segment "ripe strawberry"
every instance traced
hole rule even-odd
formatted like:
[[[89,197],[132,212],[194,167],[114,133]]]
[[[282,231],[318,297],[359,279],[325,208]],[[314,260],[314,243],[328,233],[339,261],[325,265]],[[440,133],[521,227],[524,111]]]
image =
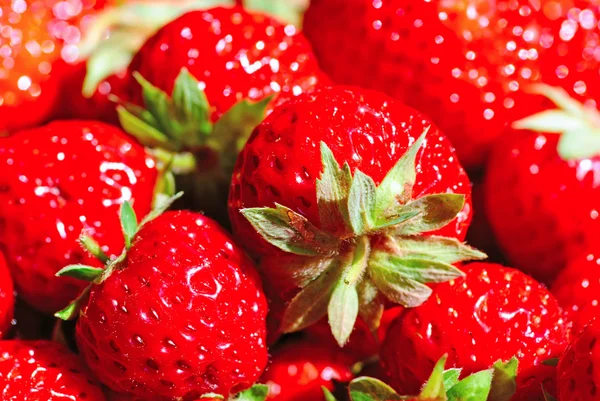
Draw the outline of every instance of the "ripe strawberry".
[[[381,360],[391,377],[393,387],[406,392],[416,392],[425,380],[435,361],[446,352],[450,366],[462,368],[465,374],[488,368],[498,361],[506,361],[516,356],[515,364],[509,363],[504,370],[518,373],[517,380],[517,393],[530,390],[528,378],[535,375],[536,369],[543,361],[560,355],[568,343],[570,327],[558,303],[545,287],[519,271],[492,264],[474,263],[464,267],[467,276],[437,285],[431,298],[421,306],[406,310],[390,327],[381,351]],[[519,365],[517,370],[516,359]]]
[[[586,0],[531,1],[527,0],[467,1],[392,0],[313,0],[304,18],[304,28],[324,69],[336,83],[357,85],[383,91],[430,116],[456,147],[459,158],[468,170],[481,167],[494,140],[501,135],[505,125],[546,107],[542,99],[521,91],[531,83],[541,82],[562,87],[581,100],[600,101],[599,60],[595,52],[598,40],[597,24],[600,14],[597,2]]]
[[[56,315],[62,318],[74,318],[78,307],[82,307],[76,333],[78,346],[87,364],[102,383],[118,393],[150,400],[195,400],[209,393],[227,396],[250,387],[261,374],[267,362],[266,337],[266,301],[251,261],[232,242],[227,233],[214,222],[200,214],[185,211],[167,213],[152,220],[148,217],[139,228],[134,213],[128,203],[123,206],[121,216],[127,250],[119,258],[109,261],[106,270],[81,265],[69,266],[58,273],[87,279],[94,282],[72,305]]]
[[[118,221],[106,216],[117,216],[120,204],[126,201],[133,201],[137,212],[145,215],[151,208],[158,176],[155,160],[139,145],[130,139],[118,128],[99,123],[78,121],[68,122],[61,121],[39,128],[20,132],[0,140],[0,250],[4,253],[18,290],[23,299],[38,309],[50,313],[65,307],[83,288],[78,281],[67,278],[58,278],[54,276],[65,264],[88,263],[99,265],[80,248],[77,240],[82,230],[103,245],[102,250],[109,255],[120,252],[122,241]]]
[[[559,108],[534,115],[513,124],[515,131],[505,137],[494,150],[488,165],[485,194],[487,216],[500,246],[512,264],[544,282],[551,282],[563,267],[595,244],[600,233],[600,209],[595,201],[600,194],[600,114],[597,110],[585,107],[572,99],[562,90],[545,86],[538,86],[531,89],[550,98]]]
[[[87,368],[78,357],[65,347],[55,342],[47,341],[29,341],[13,340],[11,341],[0,341],[0,396],[2,400],[11,401],[21,400],[26,401],[105,401],[106,399],[99,384],[93,379]]]
[[[96,12],[112,2],[109,0],[6,0],[0,7],[0,93],[0,132],[12,131],[41,124],[50,118],[59,99],[61,79],[69,72],[68,63],[75,61],[78,56],[77,45]]]
[[[296,331],[310,326],[328,314],[335,338],[342,345],[348,339],[360,310],[360,317],[373,332],[378,326],[386,299],[407,306],[414,306],[423,302],[432,291],[423,283],[445,281],[463,274],[451,264],[462,260],[480,258],[484,255],[461,243],[470,220],[470,184],[447,139],[422,115],[380,93],[343,87],[318,90],[279,106],[256,128],[239,158],[234,172],[229,201],[230,216],[236,236],[249,252],[260,258],[263,280],[288,304],[282,318],[282,332]]]
[[[561,358],[558,365],[558,395],[560,401],[594,401],[598,400],[598,395],[597,390],[600,385],[600,371],[596,368],[600,360],[600,353],[598,339],[600,336],[600,320],[594,319],[574,338]]]
[[[12,279],[2,252],[0,252],[0,338],[4,337],[7,333],[11,326],[11,322],[13,318],[15,301],[14,296],[14,292]]]
[[[132,81],[130,94],[121,94],[126,105],[120,109],[121,125],[146,145],[178,152],[187,151],[195,162],[197,173],[181,185],[190,194],[195,194],[196,206],[222,222],[227,222],[227,214],[223,207],[226,199],[234,163],[250,132],[264,117],[268,104],[276,103],[314,89],[319,84],[327,80],[319,69],[309,43],[293,25],[286,25],[260,13],[252,13],[238,6],[230,8],[221,7],[189,12],[163,27],[142,46],[129,67]],[[146,106],[147,111],[128,103]],[[156,70],[155,65],[164,66]]]
[[[323,395],[322,386],[333,392],[337,383],[348,383],[353,377],[350,367],[353,361],[337,347],[332,347],[314,342],[301,340],[288,342],[274,349],[271,354],[271,362],[259,381],[269,386],[268,400],[285,401],[301,401],[305,400],[318,401],[326,401]]]
[[[567,312],[573,323],[573,330],[577,333],[586,325],[600,313],[599,297],[600,291],[600,258],[591,253],[586,253],[574,260],[558,275],[551,288],[552,293]]]

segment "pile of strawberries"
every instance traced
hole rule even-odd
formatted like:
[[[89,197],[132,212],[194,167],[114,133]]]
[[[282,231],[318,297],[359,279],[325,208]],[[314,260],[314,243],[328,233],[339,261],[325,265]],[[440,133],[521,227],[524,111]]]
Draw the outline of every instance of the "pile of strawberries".
[[[2,0],[0,12],[0,401],[336,401],[600,401],[600,213],[600,4],[595,0],[315,0],[308,2],[286,0]]]

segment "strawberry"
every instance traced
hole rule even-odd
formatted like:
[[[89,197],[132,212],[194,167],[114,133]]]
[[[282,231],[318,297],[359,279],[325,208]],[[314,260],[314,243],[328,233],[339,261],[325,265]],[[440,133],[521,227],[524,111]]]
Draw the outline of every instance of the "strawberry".
[[[56,316],[65,319],[74,318],[81,307],[76,333],[78,347],[89,367],[102,383],[118,393],[147,400],[195,400],[209,394],[224,396],[247,389],[257,380],[267,363],[266,334],[266,303],[259,280],[252,263],[215,222],[199,214],[186,211],[166,213],[153,219],[161,210],[156,210],[139,225],[129,202],[122,206],[121,219],[126,247],[120,257],[109,261],[105,270],[91,266],[69,265],[58,273],[93,281],[76,301]]]
[[[129,67],[132,80],[130,94],[122,94],[124,104],[119,113],[122,126],[147,146],[178,152],[185,151],[195,162],[196,174],[183,179],[182,186],[189,194],[195,194],[196,206],[222,222],[227,222],[226,211],[222,206],[226,201],[233,165],[250,132],[264,117],[267,106],[314,89],[320,82],[327,82],[306,39],[293,25],[286,25],[266,15],[247,11],[238,6],[230,8],[220,7],[187,13],[163,27],[142,46]],[[140,109],[139,105],[145,105],[147,110]],[[157,70],[156,65],[164,66]]]
[[[93,379],[87,368],[78,357],[65,347],[55,342],[47,341],[31,341],[13,340],[11,341],[0,341],[0,396],[2,400],[9,401],[17,400],[30,401],[105,401],[106,399],[99,384]]]
[[[600,291],[600,257],[596,256],[592,253],[586,253],[569,263],[561,272],[554,281],[551,288],[552,293],[557,299],[561,305],[569,314],[569,316],[573,323],[573,328],[574,332],[578,332],[593,319],[599,315],[600,309],[598,298]]]
[[[230,192],[229,209],[235,236],[260,262],[264,283],[275,291],[287,305],[282,314],[281,331],[288,332],[302,330],[328,315],[333,334],[340,345],[345,344],[359,315],[372,331],[377,329],[386,300],[406,306],[417,306],[430,295],[431,289],[423,283],[445,281],[463,274],[451,264],[462,260],[482,258],[483,254],[461,243],[470,220],[470,184],[447,139],[422,115],[380,93],[353,88],[339,87],[323,89],[297,98],[278,107],[256,128],[237,161]]]
[[[352,361],[338,348],[304,340],[292,341],[275,348],[271,353],[271,359],[270,364],[259,381],[269,386],[268,400],[285,401],[301,401],[305,400],[318,401],[324,401],[322,386],[333,392],[337,383],[347,383],[354,378],[350,368]]]
[[[481,168],[494,140],[500,136],[507,124],[546,107],[543,100],[519,90],[532,83],[541,82],[562,87],[581,100],[600,101],[598,68],[600,64],[594,52],[598,41],[597,22],[600,16],[600,8],[596,2],[588,0],[531,1],[527,0],[466,1],[394,0],[313,0],[304,18],[304,30],[313,45],[323,68],[336,83],[356,85],[383,91],[430,116],[455,145],[460,160],[467,169]]]
[[[600,320],[594,319],[577,335],[569,345],[564,354],[560,359],[558,366],[558,395],[560,401],[594,401],[598,400],[597,390],[600,385],[600,371],[595,367],[600,361],[600,354],[598,340],[600,336]]]
[[[544,282],[551,282],[565,265],[596,244],[600,231],[600,209],[595,201],[600,194],[599,178],[600,154],[600,113],[594,108],[585,107],[567,95],[565,91],[547,86],[537,86],[530,89],[546,96],[556,104],[558,108],[530,116],[513,124],[514,131],[503,139],[494,150],[488,164],[485,193],[486,213],[499,245],[509,261],[514,265]]]
[[[116,217],[121,203],[133,200],[136,211],[143,214],[151,209],[155,189],[162,189],[155,160],[138,144],[129,138],[118,128],[100,123],[77,121],[59,121],[40,128],[19,132],[7,138],[0,139],[0,249],[4,253],[18,290],[22,298],[39,310],[50,313],[65,307],[84,288],[78,281],[67,278],[58,278],[54,276],[65,264],[88,263],[101,266],[80,248],[77,241],[82,228],[89,238],[102,242],[102,252],[110,255],[119,253],[122,247],[122,239],[118,222],[106,217],[112,215]]]
[[[13,283],[5,259],[0,251],[0,338],[6,335],[11,326],[11,322],[13,318],[15,300],[13,290]]]
[[[447,352],[450,366],[462,368],[465,374],[488,368],[500,361],[509,361],[507,365],[495,364],[508,378],[517,373],[517,397],[521,391],[530,391],[530,378],[536,375],[538,366],[548,359],[559,356],[568,344],[570,327],[558,303],[545,287],[519,271],[489,263],[473,263],[464,267],[466,276],[436,286],[431,298],[421,306],[407,310],[392,323],[381,350],[381,360],[391,377],[393,386],[406,392],[415,392],[427,378],[428,373],[436,360]]]
[[[41,124],[50,118],[59,99],[61,80],[69,71],[68,63],[75,61],[78,56],[77,44],[96,12],[112,2],[108,0],[6,0],[0,7],[0,48],[0,65],[0,132],[11,131]]]

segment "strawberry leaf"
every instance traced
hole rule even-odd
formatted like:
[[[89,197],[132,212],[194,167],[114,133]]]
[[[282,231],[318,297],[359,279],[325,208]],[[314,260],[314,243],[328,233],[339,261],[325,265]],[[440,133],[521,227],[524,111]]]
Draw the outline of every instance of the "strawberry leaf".
[[[200,84],[198,80],[190,74],[186,68],[183,68],[176,79],[172,95],[172,101],[177,119],[185,128],[184,132],[196,132],[202,135],[209,136],[213,128],[210,120],[211,110],[208,100],[204,91],[200,89]]]
[[[490,388],[492,380],[493,373],[492,369],[481,371],[471,375],[462,380],[447,391],[447,401],[486,401],[490,392]]]
[[[77,298],[66,307],[60,311],[56,312],[54,316],[62,320],[68,321],[73,320],[79,316],[79,313],[83,304],[87,299],[92,286],[90,283],[84,290]]]
[[[311,256],[324,255],[330,255],[337,250],[339,243],[337,239],[325,232],[320,230],[301,215],[284,206],[277,204],[275,208],[250,208],[241,210],[242,214],[266,241],[284,251],[299,255]]]
[[[75,264],[73,265],[69,265],[63,268],[55,274],[58,277],[69,277],[89,282],[92,282],[102,275],[104,269],[80,264]]]
[[[333,394],[325,387],[323,386],[321,386],[325,400],[326,401],[337,401]]]
[[[371,229],[373,225],[373,217],[375,210],[375,199],[376,187],[372,178],[364,174],[360,170],[356,170],[349,190],[348,203],[349,220],[353,231],[356,235],[360,235]]]
[[[352,401],[391,401],[402,400],[402,397],[395,392],[390,386],[377,379],[366,377],[361,377],[351,381],[349,385],[349,392]]]
[[[157,147],[176,152],[177,148],[170,141],[168,136],[162,133],[157,127],[156,119],[147,111],[130,104],[117,106],[117,110],[120,124],[125,131],[136,138],[141,144],[152,148]]]
[[[432,372],[428,380],[425,384],[419,396],[420,399],[426,400],[445,401],[446,399],[446,392],[444,378],[444,368],[447,358],[446,354],[438,361],[434,367]]]
[[[447,389],[451,388],[459,382],[459,378],[462,370],[458,368],[450,368],[452,369],[445,370],[444,373],[444,387]]]
[[[127,200],[121,205],[120,212],[120,217],[123,234],[125,239],[126,249],[129,249],[131,246],[131,242],[137,231],[138,225],[137,218],[133,209],[131,205]]]
[[[501,361],[496,362],[493,366],[493,373],[494,373],[489,399],[491,401],[509,401],[516,391],[517,387],[516,382],[516,378],[518,367],[518,360],[514,357],[505,363]]]
[[[464,261],[486,259],[487,255],[465,244],[454,238],[443,237],[439,236],[396,236],[397,253],[402,255],[406,259],[410,258],[435,261],[448,264],[452,264]]]
[[[252,387],[237,394],[233,398],[233,400],[238,401],[262,401],[266,400],[268,393],[268,386],[261,384],[256,384],[252,386]]]
[[[407,307],[415,307],[420,305],[428,299],[433,291],[427,286],[414,280],[407,278],[395,270],[393,266],[382,264],[372,260],[369,264],[369,273],[371,278],[379,290],[391,301]]]
[[[359,305],[358,293],[354,283],[347,283],[342,279],[337,284],[331,296],[328,306],[328,311],[329,323],[333,335],[340,347],[343,347],[347,342],[352,332],[358,315]]]
[[[319,256],[311,257],[290,254],[280,255],[280,254],[273,257],[266,257],[261,260],[261,266],[265,267],[264,271],[269,271],[276,276],[276,280],[282,282],[291,283],[300,288],[304,288],[317,277],[323,273],[332,263],[332,258]]]
[[[394,167],[389,171],[384,179],[377,188],[376,195],[375,216],[384,221],[391,215],[394,215],[393,210],[410,199],[412,194],[412,188],[416,179],[416,170],[415,166],[416,156],[424,140],[429,128],[427,128],[423,134],[408,149],[402,157],[398,161]],[[379,220],[377,225],[381,225]]]
[[[409,258],[405,258],[389,252],[375,251],[371,258],[372,265],[383,265],[397,272],[404,277],[423,283],[438,283],[445,282],[465,275],[461,270],[449,264],[423,259]]]
[[[384,312],[385,304],[385,299],[374,284],[369,278],[364,278],[359,284],[357,289],[359,298],[359,315],[376,339],[378,338],[377,333]]]
[[[346,162],[341,169],[328,146],[323,142],[321,142],[321,154],[323,167],[323,171],[319,179],[316,180],[317,192],[317,197],[320,221],[321,226],[325,231],[335,233],[342,233],[351,232],[352,228],[349,220],[348,201],[349,193],[352,182],[352,178],[349,166]]]
[[[464,195],[447,193],[441,194],[428,195],[406,204],[401,210],[401,215],[407,215],[411,213],[415,213],[415,217],[408,220],[402,224],[400,224],[390,230],[398,235],[413,235],[437,230],[442,228],[455,219],[464,206]]]
[[[82,233],[78,240],[83,249],[87,251],[91,254],[103,264],[105,264],[109,259],[108,257],[101,248],[99,244],[90,236]]]
[[[326,271],[319,276],[305,287],[294,297],[285,310],[281,326],[281,331],[285,333],[289,333],[301,330],[315,323],[326,315],[328,310],[328,305],[332,294],[341,276],[343,264],[340,259],[334,259]]]
[[[174,122],[173,113],[173,103],[168,94],[155,86],[145,79],[142,75],[134,71],[133,76],[138,83],[142,88],[142,93],[144,101],[144,105],[148,111],[153,117],[156,124],[155,128],[166,135],[173,139],[173,132],[171,124]],[[179,139],[181,137],[181,133],[176,133],[175,139]]]
[[[137,230],[141,229],[144,225],[153,220],[167,211],[171,207],[174,202],[183,196],[183,192],[180,191],[176,194],[170,197],[164,197],[156,200],[154,207],[142,220],[138,226]]]

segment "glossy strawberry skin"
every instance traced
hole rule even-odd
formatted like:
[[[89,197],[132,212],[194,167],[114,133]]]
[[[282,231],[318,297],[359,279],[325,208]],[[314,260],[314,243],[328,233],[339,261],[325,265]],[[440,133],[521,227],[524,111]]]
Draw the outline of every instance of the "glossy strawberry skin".
[[[596,368],[600,362],[600,345],[598,341],[600,334],[600,320],[594,319],[573,340],[559,361],[558,370],[558,395],[560,401],[594,401],[598,399],[597,389],[600,384],[600,370]]]
[[[0,252],[0,338],[4,337],[7,333],[11,326],[11,322],[14,314],[14,308],[15,304],[13,282],[8,268],[2,252]]]
[[[56,107],[64,108],[65,104],[59,105],[62,79],[70,79],[71,68],[69,64],[77,60],[78,52],[76,46],[97,12],[111,2],[110,0],[25,0],[21,1],[5,1],[0,8],[0,46],[3,50],[0,55],[0,131],[13,131],[41,124],[53,116]]]
[[[600,313],[599,297],[600,291],[600,257],[592,253],[584,253],[582,256],[569,263],[566,268],[562,270],[553,283],[551,290],[561,305],[569,315],[570,319],[573,323],[573,330],[576,334],[586,325]]]
[[[92,377],[87,368],[78,357],[65,347],[57,343],[49,341],[30,341],[13,340],[9,341],[0,341],[0,396],[3,401],[105,401],[106,399],[99,384]]]
[[[595,244],[600,233],[599,207],[594,200],[600,195],[600,157],[565,162],[557,153],[558,135],[550,134],[537,134],[520,131],[511,133],[495,147],[488,164],[485,194],[486,212],[497,241],[510,263],[544,282],[551,282],[559,271],[567,264]]]
[[[256,381],[267,363],[266,336],[266,303],[259,280],[252,263],[216,223],[200,214],[188,212],[168,212],[144,226],[136,237],[125,261],[104,281],[92,289],[87,306],[83,308],[77,327],[77,342],[87,364],[100,380],[112,390],[131,396],[155,400],[195,400],[207,392],[225,395],[245,389]]]
[[[501,136],[506,124],[538,111],[546,106],[541,98],[527,94],[523,89],[531,83],[540,82],[562,87],[581,100],[600,101],[598,61],[595,51],[598,40],[597,23],[600,11],[596,3],[588,0],[531,2],[527,0],[471,1],[387,0],[313,0],[304,18],[304,31],[313,45],[322,67],[336,83],[356,85],[383,91],[430,116],[456,147],[459,158],[467,169],[481,168],[494,140]]]
[[[515,356],[519,359],[518,381],[528,390],[527,381],[521,379],[533,376],[537,366],[547,359],[559,356],[568,344],[570,333],[570,326],[556,300],[543,286],[521,272],[495,264],[473,263],[464,267],[466,276],[437,286],[428,301],[416,308],[408,309],[393,322],[387,334],[380,356],[396,388],[405,393],[415,393],[426,380],[436,360],[444,354],[448,354],[448,366],[463,368],[463,375],[486,369],[500,359],[506,361]]]
[[[83,251],[77,240],[83,230],[97,240],[108,254],[119,254],[122,249],[123,239],[118,218],[120,203],[130,200],[139,216],[145,216],[151,209],[157,177],[155,163],[145,150],[116,127],[94,122],[74,121],[70,122],[58,121],[39,128],[20,132],[6,138],[0,138],[0,202],[3,206],[0,210],[0,249],[4,252],[18,291],[25,300],[38,309],[48,313],[55,312],[64,307],[77,296],[84,285],[75,279],[54,277],[57,272],[68,264],[82,263],[98,265],[97,261]]]
[[[136,71],[154,85],[170,94],[173,89],[175,81],[182,68],[187,68],[200,82],[213,109],[215,119],[242,99],[258,100],[270,95],[279,94],[280,100],[314,89],[319,82],[328,80],[318,67],[310,45],[301,33],[291,25],[285,25],[267,16],[248,12],[239,7],[231,8],[218,7],[202,11],[190,12],[168,24],[160,30],[144,44],[129,67],[131,73]],[[141,90],[137,84],[132,84],[131,100],[142,103]],[[156,64],[164,67],[155,69]]]
[[[347,87],[324,88],[291,100],[275,109],[255,130],[238,158],[232,181],[229,200],[230,218],[235,235],[249,252],[259,256],[276,255],[281,252],[264,241],[242,216],[239,209],[254,207],[272,207],[277,202],[305,216],[315,225],[319,225],[316,195],[316,181],[322,170],[320,147],[321,140],[330,147],[336,160],[341,164],[348,162],[351,170],[359,169],[378,184],[411,144],[429,127],[426,141],[417,156],[417,174],[412,196],[416,198],[426,194],[452,192],[465,195],[465,206],[456,219],[434,234],[438,234],[463,239],[471,219],[470,183],[466,174],[458,162],[452,146],[430,121],[417,112],[377,92]],[[277,266],[264,266],[270,279],[277,280]],[[284,259],[290,255],[280,255]]]
[[[271,363],[259,381],[269,386],[269,394],[266,400],[283,401],[301,401],[305,400],[318,401],[325,401],[322,386],[334,392],[335,382],[347,383],[354,378],[350,368],[352,361],[341,349],[312,341],[301,340],[286,343],[276,348],[271,352]]]

